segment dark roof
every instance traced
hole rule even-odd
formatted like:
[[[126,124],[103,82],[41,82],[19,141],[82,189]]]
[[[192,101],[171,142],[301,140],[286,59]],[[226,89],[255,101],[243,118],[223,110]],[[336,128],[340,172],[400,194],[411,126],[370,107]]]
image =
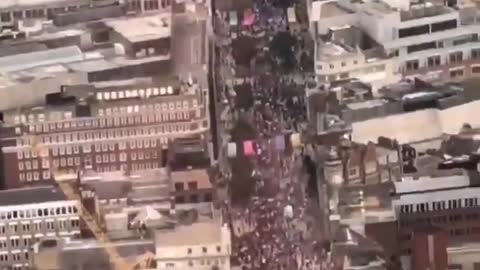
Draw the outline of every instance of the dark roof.
[[[111,199],[126,198],[131,189],[132,184],[127,181],[115,181],[103,182],[99,181],[91,184],[87,184],[87,186],[91,187],[95,192],[99,199],[104,199],[108,200]]]
[[[23,43],[21,44],[9,45],[5,44],[0,46],[0,57],[9,56],[13,55],[41,51],[49,49],[46,45],[38,43]]]
[[[374,261],[378,258],[384,257],[384,250],[378,243],[352,230],[346,226],[341,226],[335,233],[332,251],[332,259],[336,267],[342,266],[346,257],[350,259],[350,264],[353,266],[367,265],[370,261]]]
[[[36,187],[30,188],[14,189],[10,190],[0,191],[0,206],[15,205],[27,204],[48,202],[53,201],[65,200],[66,198],[64,194],[58,187],[52,186],[47,186],[43,187]]]
[[[109,257],[102,246],[96,246],[98,247],[91,248],[79,247],[78,249],[70,248],[62,251],[60,257],[62,269],[108,269],[110,265],[109,261]],[[138,241],[129,243],[127,242],[115,246],[115,248],[121,257],[126,259],[140,256],[148,252],[155,253],[155,247],[153,242],[143,241]]]
[[[443,141],[440,148],[441,153],[447,154],[451,156],[458,156],[471,154],[471,153],[476,151],[480,146],[480,141],[474,139],[470,137],[455,136],[454,135]]]

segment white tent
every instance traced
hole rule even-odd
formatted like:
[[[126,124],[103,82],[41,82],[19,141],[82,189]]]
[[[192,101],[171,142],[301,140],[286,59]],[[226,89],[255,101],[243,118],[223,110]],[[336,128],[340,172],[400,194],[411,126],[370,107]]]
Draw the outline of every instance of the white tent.
[[[237,155],[237,147],[236,143],[232,142],[230,142],[229,144],[228,142],[227,149],[227,156],[230,158],[236,157]]]

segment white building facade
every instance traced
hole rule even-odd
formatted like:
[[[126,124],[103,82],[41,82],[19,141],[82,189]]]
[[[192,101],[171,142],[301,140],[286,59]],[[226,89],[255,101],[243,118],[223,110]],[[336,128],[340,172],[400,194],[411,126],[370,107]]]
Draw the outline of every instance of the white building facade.
[[[15,270],[29,269],[31,258],[31,253],[30,249],[31,245],[45,237],[52,237],[56,236],[66,238],[80,235],[80,206],[78,201],[63,200],[59,200],[57,195],[48,194],[45,189],[52,189],[52,187],[37,188],[21,190],[7,191],[1,192],[0,196],[10,196],[14,194],[18,196],[22,193],[31,195],[32,200],[40,195],[43,199],[43,194],[52,195],[52,200],[47,199],[43,202],[39,201],[35,203],[28,203],[13,205],[4,205],[0,206],[0,267],[10,266]],[[58,190],[53,188],[52,192],[57,193],[62,193]],[[12,204],[16,201],[12,200]]]
[[[229,228],[226,224],[222,225],[216,222],[206,222],[204,223],[195,223],[191,225],[177,228],[172,232],[159,232],[156,238],[156,253],[157,269],[182,269],[209,270],[216,265],[219,270],[230,270],[231,240],[231,233]]]
[[[314,28],[311,34],[326,34],[329,28],[349,25],[353,25],[359,28],[382,47],[385,53],[393,59],[393,73],[399,73],[405,77],[421,76],[426,80],[460,80],[480,74],[480,43],[478,37],[480,26],[477,22],[475,8],[467,5],[457,6],[453,8],[427,2],[421,5],[403,1],[364,2],[360,3],[347,0],[331,1],[312,2],[310,24]],[[316,67],[317,74],[321,75]],[[358,64],[362,62],[357,59]]]

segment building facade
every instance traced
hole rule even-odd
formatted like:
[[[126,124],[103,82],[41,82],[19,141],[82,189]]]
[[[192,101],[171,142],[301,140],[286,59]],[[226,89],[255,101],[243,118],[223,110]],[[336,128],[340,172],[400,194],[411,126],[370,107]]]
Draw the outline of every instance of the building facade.
[[[403,2],[385,0],[380,2],[358,3],[354,1],[312,2],[311,11],[311,23],[315,30],[311,34],[318,35],[324,35],[330,29],[347,25],[356,26],[377,43],[383,52],[393,63],[394,72],[406,77],[420,76],[426,80],[439,80],[443,81],[460,80],[480,74],[480,45],[478,37],[478,23],[476,17],[475,7],[464,3],[457,5],[449,6],[436,3],[414,4],[409,1]],[[343,65],[331,65],[332,72],[337,69],[343,73],[353,63],[357,63],[357,67],[372,65],[375,61],[362,61],[362,55],[358,54],[356,60],[353,53],[351,59]],[[369,73],[378,74],[370,69]],[[357,76],[360,74],[351,74]]]
[[[80,235],[80,214],[81,209],[78,201],[72,201],[65,198],[60,190],[51,186],[13,190],[0,192],[1,199],[0,212],[0,267],[12,266],[15,270],[27,269],[30,265],[30,246],[46,237],[64,237],[68,238]],[[7,204],[9,199],[12,204]]]
[[[154,85],[111,88],[103,88],[90,93],[88,102],[76,96],[77,103],[68,105],[63,104],[31,109],[21,113],[4,114],[2,148],[5,170],[5,189],[47,183],[53,179],[52,173],[75,177],[76,172],[85,169],[92,169],[99,172],[120,170],[127,171],[164,167],[168,144],[176,138],[194,136],[207,136],[209,131],[208,92],[196,84],[181,83],[176,86],[160,87]]]
[[[3,1],[0,4],[0,26],[9,28],[14,26],[18,21],[29,20],[40,20],[38,21],[50,20],[57,14],[77,11],[81,9],[108,4],[120,3],[124,5],[127,13],[147,13],[170,9],[174,0],[130,0],[120,1],[98,0],[82,0],[66,1],[48,0],[46,1],[24,1],[24,4],[20,5],[15,1]]]
[[[195,223],[189,226],[178,227],[173,232],[160,232],[156,237],[156,253],[157,269],[184,269],[188,268],[209,270],[216,265],[219,270],[230,270],[231,241],[230,228],[217,222],[204,222],[202,223]]]
[[[434,226],[447,231],[449,244],[456,244],[464,242],[474,241],[480,239],[480,215],[478,214],[479,204],[478,187],[456,187],[452,187],[445,187],[440,190],[419,190],[410,194],[398,195],[392,202],[397,217],[399,229],[398,240],[402,254],[411,254],[412,240],[413,233],[416,229],[428,226]],[[452,178],[454,182],[461,181],[456,178]],[[440,178],[435,181],[442,181]]]

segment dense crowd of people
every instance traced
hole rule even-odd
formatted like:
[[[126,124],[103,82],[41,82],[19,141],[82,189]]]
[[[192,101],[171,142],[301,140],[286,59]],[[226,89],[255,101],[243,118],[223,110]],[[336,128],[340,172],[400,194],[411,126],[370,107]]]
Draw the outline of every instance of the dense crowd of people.
[[[253,125],[256,132],[256,154],[252,158],[255,165],[254,173],[257,180],[256,184],[255,195],[242,209],[232,209],[230,205],[225,205],[225,216],[231,222],[234,233],[232,249],[232,265],[240,265],[244,270],[257,269],[267,270],[294,269],[315,269],[315,257],[311,251],[311,243],[305,239],[306,229],[296,225],[303,219],[307,205],[303,184],[299,178],[298,173],[302,158],[291,149],[286,150],[284,145],[275,143],[275,138],[293,132],[300,132],[302,123],[306,122],[306,112],[304,100],[304,86],[287,75],[266,73],[254,74],[250,79],[242,81],[249,86],[242,89],[251,93],[237,93],[236,99],[246,96],[253,102],[247,107],[231,106],[232,114],[240,112],[251,117],[249,122]],[[269,40],[279,31],[286,31],[285,11],[274,7],[269,1],[257,1],[253,10],[257,19],[255,25],[243,29],[239,34],[252,36],[252,34],[263,32],[262,40]],[[220,63],[228,68],[233,66],[232,47],[227,46],[220,51]],[[233,100],[226,91],[229,102],[233,106]],[[292,213],[287,215],[284,209],[293,209]]]

